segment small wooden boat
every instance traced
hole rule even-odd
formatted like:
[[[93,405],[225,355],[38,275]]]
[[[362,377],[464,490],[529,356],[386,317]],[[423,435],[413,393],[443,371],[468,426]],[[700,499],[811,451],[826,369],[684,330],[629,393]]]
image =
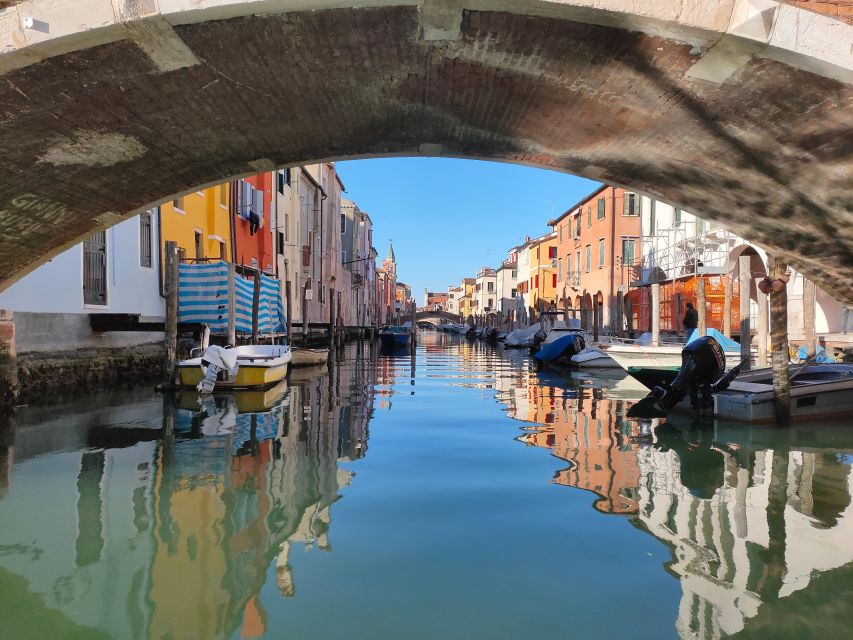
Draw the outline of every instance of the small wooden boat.
[[[296,347],[291,348],[292,356],[291,367],[315,366],[324,364],[328,361],[329,353],[329,349],[324,348],[320,349],[315,349]]]
[[[272,386],[285,378],[292,356],[290,347],[286,345],[246,345],[227,349],[211,346],[200,356],[181,361],[178,365],[179,379],[181,385],[187,387],[197,387],[205,377],[211,364],[218,367],[214,389],[242,389]]]

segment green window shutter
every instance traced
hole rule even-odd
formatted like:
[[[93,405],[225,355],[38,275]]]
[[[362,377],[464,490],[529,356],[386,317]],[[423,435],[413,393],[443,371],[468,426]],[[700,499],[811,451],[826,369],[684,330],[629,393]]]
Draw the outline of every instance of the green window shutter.
[[[605,198],[598,198],[598,219],[604,219],[605,215]]]

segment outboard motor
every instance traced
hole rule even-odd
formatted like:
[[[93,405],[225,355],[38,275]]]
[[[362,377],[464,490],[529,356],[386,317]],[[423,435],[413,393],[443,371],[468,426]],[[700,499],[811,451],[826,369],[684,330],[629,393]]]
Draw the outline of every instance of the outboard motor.
[[[726,388],[739,373],[743,363],[735,367],[725,375],[726,358],[723,349],[713,337],[705,336],[695,340],[682,349],[682,365],[675,379],[670,383],[664,382],[657,386],[642,400],[629,409],[628,416],[641,418],[664,417],[676,404],[689,395],[694,410],[701,415],[709,414],[713,408],[713,394]]]

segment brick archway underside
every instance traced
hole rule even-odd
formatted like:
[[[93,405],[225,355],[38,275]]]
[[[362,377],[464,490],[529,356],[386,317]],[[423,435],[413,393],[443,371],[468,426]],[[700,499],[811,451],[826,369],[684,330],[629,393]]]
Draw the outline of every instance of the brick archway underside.
[[[178,64],[171,65],[132,39],[120,39],[53,55],[23,67],[4,70],[0,56],[0,288],[89,234],[170,196],[235,176],[319,160],[396,155],[442,155],[490,159],[554,169],[637,189],[716,221],[774,253],[778,253],[836,295],[853,301],[853,93],[845,77],[809,72],[764,55],[732,56],[726,73],[698,69],[711,48],[673,37],[553,16],[466,9],[449,35],[425,28],[418,6],[386,6],[242,16],[175,25],[160,39],[179,38]]]

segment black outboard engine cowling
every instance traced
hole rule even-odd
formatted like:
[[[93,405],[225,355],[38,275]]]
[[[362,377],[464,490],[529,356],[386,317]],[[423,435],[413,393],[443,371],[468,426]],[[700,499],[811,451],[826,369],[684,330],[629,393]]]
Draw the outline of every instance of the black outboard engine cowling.
[[[713,407],[713,394],[718,388],[718,383],[724,376],[726,364],[725,352],[713,337],[706,336],[694,340],[682,350],[682,365],[676,378],[670,383],[665,382],[655,387],[648,396],[633,406],[628,413],[629,417],[663,417],[679,402],[686,396],[690,395],[693,408],[701,414],[708,413]]]

